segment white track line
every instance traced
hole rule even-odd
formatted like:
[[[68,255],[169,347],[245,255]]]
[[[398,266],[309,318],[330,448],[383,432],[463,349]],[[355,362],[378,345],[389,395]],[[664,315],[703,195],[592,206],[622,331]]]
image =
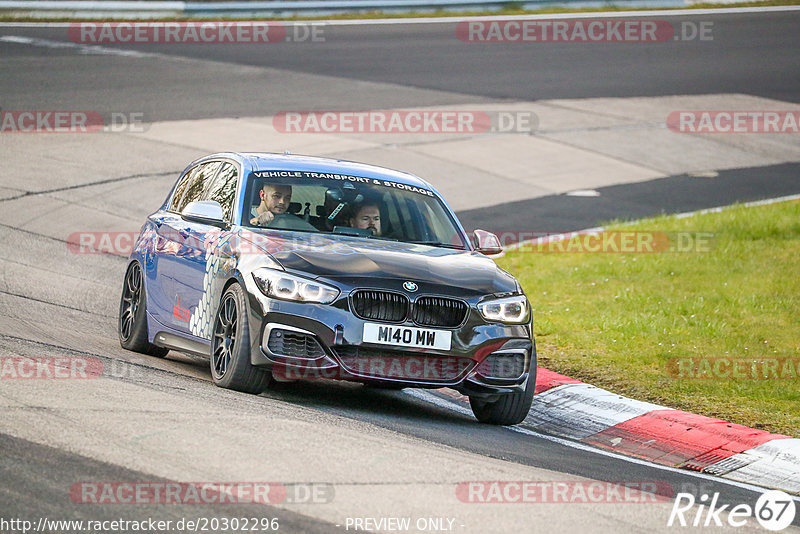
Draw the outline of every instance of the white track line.
[[[177,59],[176,57],[153,53],[148,53],[131,50],[113,48],[96,45],[81,44],[67,41],[59,41],[21,36],[5,35],[0,37],[0,42],[19,44],[55,49],[71,49],[79,51],[79,53],[87,55],[107,55],[122,56],[140,58],[162,58]]]
[[[529,246],[533,246],[566,240],[578,235],[593,234],[602,233],[608,229],[604,227],[594,227],[586,229],[545,236],[529,240],[518,242],[505,247],[504,251],[515,250]],[[751,207],[767,205],[775,203],[797,200],[800,200],[800,194],[786,196],[717,207],[693,211],[667,215],[669,217],[680,219],[703,214],[721,212],[738,206]],[[614,226],[629,226],[640,223],[641,219],[632,221],[617,223]],[[498,258],[501,256],[492,256]]]
[[[671,215],[671,217],[680,219],[696,215],[700,215],[710,213],[718,213],[738,206],[753,207],[788,201],[800,200],[800,194],[786,196],[762,200],[743,203],[736,205],[729,205],[705,209],[699,210],[692,212],[687,212]]]
[[[800,6],[794,5],[787,6],[738,7],[724,8],[698,9],[654,10],[606,12],[589,12],[517,15],[484,15],[472,16],[399,18],[379,19],[328,20],[284,21],[279,22],[288,26],[299,26],[313,24],[336,26],[400,25],[405,24],[445,24],[466,21],[546,20],[567,19],[622,18],[652,17],[656,16],[665,17],[676,17],[714,15],[759,13],[800,11]],[[64,28],[76,23],[64,22],[0,22],[0,27],[13,27]],[[204,19],[197,22],[212,22]],[[145,19],[141,23],[148,23]]]

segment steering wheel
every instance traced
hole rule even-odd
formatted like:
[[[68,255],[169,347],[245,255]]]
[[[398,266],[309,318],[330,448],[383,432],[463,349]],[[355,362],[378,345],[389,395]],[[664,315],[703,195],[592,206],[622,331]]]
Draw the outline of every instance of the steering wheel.
[[[274,215],[274,217],[272,221],[266,225],[267,228],[274,229],[294,230],[317,231],[317,229],[312,225],[298,216],[288,213],[279,213]]]

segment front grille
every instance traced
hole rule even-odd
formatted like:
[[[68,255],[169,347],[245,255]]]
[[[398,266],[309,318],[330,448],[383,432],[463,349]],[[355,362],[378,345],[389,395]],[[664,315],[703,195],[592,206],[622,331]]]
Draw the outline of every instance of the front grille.
[[[313,336],[288,330],[278,329],[273,329],[270,333],[268,341],[268,349],[275,355],[298,358],[309,359],[316,359],[324,356],[325,352],[319,343]]]
[[[520,377],[524,371],[525,355],[522,353],[495,353],[488,356],[477,368],[477,373],[487,378],[510,379],[514,379]]]
[[[404,295],[385,291],[369,290],[360,290],[353,293],[351,298],[354,314],[363,319],[390,322],[401,322],[407,318],[410,305],[409,299]],[[457,327],[463,322],[468,312],[468,306],[462,301],[450,298],[424,296],[418,298],[413,305],[412,319],[417,324],[422,326],[443,327]]]
[[[413,319],[415,323],[424,326],[455,327],[459,325],[464,321],[468,308],[466,304],[462,301],[448,298],[438,297],[420,297],[414,304]]]
[[[363,319],[392,322],[399,322],[405,320],[408,314],[409,301],[406,297],[400,294],[382,291],[366,290],[360,290],[353,293],[351,298],[354,312],[357,316]]]
[[[469,358],[397,351],[380,351],[354,346],[345,346],[335,349],[344,368],[354,375],[388,379],[430,382],[452,382],[465,375],[474,365],[474,361]]]

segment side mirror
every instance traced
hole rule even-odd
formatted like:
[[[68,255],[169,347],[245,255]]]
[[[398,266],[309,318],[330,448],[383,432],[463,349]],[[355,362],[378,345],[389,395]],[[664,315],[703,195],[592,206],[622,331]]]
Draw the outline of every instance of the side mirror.
[[[206,224],[223,228],[227,228],[228,224],[224,220],[224,214],[221,205],[215,201],[192,201],[182,210],[181,217],[185,220]]]
[[[476,251],[485,255],[494,255],[501,254],[503,251],[499,238],[494,234],[490,232],[478,229],[474,230],[474,240]]]

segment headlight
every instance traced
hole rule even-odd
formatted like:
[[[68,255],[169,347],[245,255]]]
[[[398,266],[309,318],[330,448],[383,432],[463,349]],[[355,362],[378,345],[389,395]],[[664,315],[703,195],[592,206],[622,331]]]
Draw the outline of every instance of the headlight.
[[[527,300],[524,295],[519,295],[505,298],[485,301],[478,304],[478,308],[481,314],[486,320],[514,324],[518,324],[527,323],[529,316],[529,309]]]
[[[253,271],[253,277],[260,290],[267,296],[285,300],[328,304],[334,301],[339,294],[339,290],[331,286],[283,272],[264,268]]]

